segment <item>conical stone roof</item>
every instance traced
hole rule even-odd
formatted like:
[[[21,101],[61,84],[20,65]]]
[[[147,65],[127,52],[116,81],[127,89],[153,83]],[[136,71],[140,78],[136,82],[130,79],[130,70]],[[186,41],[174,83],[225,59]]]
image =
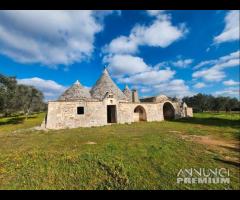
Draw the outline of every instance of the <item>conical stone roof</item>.
[[[59,98],[59,100],[67,101],[70,100],[86,100],[91,99],[91,96],[89,90],[85,88],[81,85],[79,81],[76,81],[73,85],[64,92]]]
[[[104,95],[108,92],[111,93],[116,96],[117,99],[120,100],[127,100],[127,98],[124,94],[117,86],[113,81],[110,76],[107,70],[108,69],[104,69],[102,76],[100,77],[96,83],[92,88],[90,91],[91,94],[93,98],[95,98],[101,100],[106,96]]]
[[[132,101],[132,93],[128,86],[126,85],[123,91],[123,92],[127,98],[129,100],[127,101]]]

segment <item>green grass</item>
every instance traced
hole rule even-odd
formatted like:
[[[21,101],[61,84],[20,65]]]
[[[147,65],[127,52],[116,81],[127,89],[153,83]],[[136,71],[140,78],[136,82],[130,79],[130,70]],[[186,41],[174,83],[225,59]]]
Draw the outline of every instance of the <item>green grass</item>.
[[[39,131],[28,129],[41,123],[45,114],[41,113],[26,120],[25,118],[20,119],[4,118],[0,119],[0,189],[239,189],[240,185],[239,178],[239,166],[235,163],[225,162],[224,154],[233,157],[239,157],[239,149],[226,149],[222,152],[217,149],[211,148],[195,142],[182,139],[180,135],[209,135],[214,138],[223,140],[227,142],[238,141],[239,139],[240,118],[239,114],[228,114],[222,113],[218,114],[208,113],[197,114],[191,119],[183,119],[172,121],[134,123],[130,125],[114,125],[101,127],[69,129],[63,130]],[[204,168],[227,168],[230,170],[231,184],[176,184],[177,172],[182,168]],[[97,144],[88,144],[88,142],[94,142]]]
[[[37,114],[29,116],[27,120],[25,116],[18,116],[10,117],[0,118],[0,134],[2,133],[6,133],[15,131],[17,130],[30,128],[35,126],[40,125],[44,118],[45,114],[46,113],[39,113],[41,114]]]

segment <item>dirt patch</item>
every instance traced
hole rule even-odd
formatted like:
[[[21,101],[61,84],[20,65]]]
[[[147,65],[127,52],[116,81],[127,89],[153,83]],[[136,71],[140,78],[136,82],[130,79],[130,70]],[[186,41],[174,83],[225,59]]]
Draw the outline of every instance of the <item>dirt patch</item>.
[[[84,144],[87,144],[92,145],[97,144],[97,143],[90,141],[89,141]]]
[[[222,140],[213,138],[209,136],[188,135],[181,135],[180,137],[185,140],[190,141],[196,142],[207,146],[208,150],[217,150],[218,153],[224,158],[223,162],[228,162],[235,163],[236,166],[240,166],[240,161],[239,156],[235,157],[230,156],[226,156],[226,153],[227,155],[229,151],[237,152],[238,156],[240,152],[240,143],[236,141],[228,140]]]
[[[224,156],[224,160],[229,161],[231,161],[239,164],[238,165],[240,164],[239,158],[236,157]]]
[[[216,139],[209,136],[205,136],[191,135],[181,135],[181,138],[187,140],[194,141],[199,143],[208,145],[212,146],[225,147],[231,148],[238,149],[240,148],[239,143],[235,141],[229,141]]]
[[[171,133],[181,133],[183,132],[172,130],[167,132]]]

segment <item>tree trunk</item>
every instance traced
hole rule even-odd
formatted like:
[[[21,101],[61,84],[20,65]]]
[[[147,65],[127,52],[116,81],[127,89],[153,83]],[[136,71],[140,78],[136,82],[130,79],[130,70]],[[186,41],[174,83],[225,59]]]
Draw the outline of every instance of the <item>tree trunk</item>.
[[[30,108],[27,109],[26,119],[28,119],[28,117],[30,112]]]

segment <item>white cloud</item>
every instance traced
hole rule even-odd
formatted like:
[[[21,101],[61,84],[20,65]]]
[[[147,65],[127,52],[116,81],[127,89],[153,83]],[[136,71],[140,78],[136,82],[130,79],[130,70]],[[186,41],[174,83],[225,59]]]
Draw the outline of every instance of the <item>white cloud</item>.
[[[168,66],[164,69],[159,69],[158,65],[157,67],[153,67],[145,63],[143,59],[140,57],[130,55],[126,54],[118,54],[114,55],[104,56],[103,62],[108,64],[108,69],[113,76],[117,78],[119,82],[124,83],[133,84],[137,84],[150,85],[155,84],[171,79],[175,73],[175,71],[172,71]]]
[[[226,76],[224,72],[214,68],[210,68],[205,70],[195,72],[192,74],[193,78],[202,78],[207,81],[221,81]]]
[[[160,67],[159,64],[155,66],[151,66],[146,64],[142,58],[130,55],[114,55],[105,57],[104,61],[109,63],[108,69],[117,79],[121,83],[129,84],[133,86],[133,88],[138,88],[141,93],[145,94],[149,93],[153,93],[157,95],[160,94],[165,94],[171,96],[176,96],[181,97],[186,95],[190,95],[191,93],[188,87],[183,80],[179,79],[173,79],[176,72],[169,67],[163,66]]]
[[[105,52],[116,53],[120,53],[118,54],[125,53],[129,53],[136,52],[138,51],[138,47],[137,42],[130,38],[125,36],[120,36],[120,37],[113,39],[109,45],[104,47],[103,51]]]
[[[30,85],[35,87],[44,93],[45,100],[56,100],[67,88],[64,86],[59,84],[52,80],[46,80],[36,77],[32,77],[34,78],[17,79],[17,80],[19,84]]]
[[[201,78],[207,81],[221,81],[224,77],[225,79],[226,75],[224,71],[224,69],[231,67],[239,66],[239,51],[237,51],[225,56],[223,56],[215,60],[204,61],[195,66],[194,69],[197,69],[203,66],[210,65],[210,68],[205,68],[201,70],[194,72],[192,75],[193,78]]]
[[[180,79],[173,79],[173,80],[157,85],[154,86],[155,94],[163,94],[167,96],[176,97],[181,98],[185,96],[191,96],[194,94],[188,89],[190,88],[186,85],[184,80]]]
[[[104,12],[81,10],[83,11],[60,11],[56,10],[52,11],[46,10],[48,11],[25,11],[0,11],[0,53],[8,56],[18,62],[25,63],[39,63],[45,65],[57,65],[61,64],[65,65],[69,65],[75,62],[80,62],[85,59],[89,59],[94,49],[94,43],[95,35],[103,29],[102,19],[100,16],[105,16],[113,12]]]
[[[234,52],[233,52],[228,55],[220,57],[221,58],[211,60],[203,61],[198,64],[197,65],[192,68],[194,69],[198,69],[204,66],[208,66],[211,65],[224,63],[230,60],[235,60],[239,59],[240,55],[240,51],[239,50]]]
[[[196,83],[193,87],[198,89],[206,87],[206,84],[202,82],[198,82],[200,83]]]
[[[239,98],[240,92],[239,88],[237,87],[231,87],[224,89],[225,90],[217,91],[213,94],[216,96],[230,96]]]
[[[185,96],[192,96],[193,94],[190,90],[188,86],[186,85],[184,80],[180,79],[171,79],[173,80],[166,81],[160,84],[153,85],[152,87],[143,86],[139,86],[137,87],[139,91],[143,94],[142,97],[146,97],[148,96],[147,94],[151,93],[151,96],[155,96],[161,94],[172,97],[182,98]]]
[[[228,68],[229,67],[233,67],[239,65],[239,59],[230,59],[232,60],[228,60],[224,62],[214,65],[213,67],[220,70],[221,69]]]
[[[155,64],[155,68],[168,67],[186,68],[190,66],[194,61],[193,59],[183,59],[182,56],[177,56],[177,59],[175,60],[165,61],[161,62],[156,65]]]
[[[165,13],[165,11],[163,10],[148,10],[146,11],[149,16],[153,16],[156,17],[161,15]]]
[[[144,93],[148,93],[152,91],[152,88],[148,87],[142,87],[141,89],[140,87],[140,92]]]
[[[207,65],[211,65],[215,64],[217,60],[206,60],[208,61],[203,61],[198,64],[192,68],[194,69],[195,70],[196,70],[202,67]]]
[[[122,13],[121,10],[95,10],[95,12],[93,12],[93,13],[96,18],[102,20],[100,21],[104,20],[105,17],[109,15],[116,14],[117,16],[121,16]]]
[[[239,50],[234,52],[233,52],[228,55],[221,57],[220,58],[221,61],[227,61],[231,59],[239,59],[240,55],[240,51]]]
[[[231,79],[227,81],[224,81],[223,84],[227,86],[232,86],[239,85],[240,83],[240,82],[235,81]]]
[[[163,62],[153,66],[146,64],[143,59],[139,57],[126,54],[114,54],[112,55],[105,56],[103,62],[108,63],[108,68],[112,75],[114,75],[118,82],[132,85],[132,88],[136,88],[143,94],[148,94],[150,93],[155,95],[164,94],[170,96],[176,96],[180,98],[187,95],[193,95],[190,91],[188,86],[185,84],[184,80],[178,79],[173,79],[176,72],[169,67],[171,65],[167,62]]]
[[[170,21],[166,20],[155,20],[150,26],[138,25],[137,25],[133,28],[131,33],[130,38],[135,38],[139,45],[144,45],[156,47],[161,47],[163,48],[169,46],[169,45],[183,36],[186,30],[184,26],[182,26],[176,27],[172,25]]]
[[[142,72],[128,77],[120,78],[119,79],[120,82],[125,83],[138,84],[149,85],[149,86],[163,82],[170,80],[174,76],[175,72],[176,71],[173,71],[169,68],[164,69],[160,70],[156,70],[151,68],[149,71]]]
[[[137,24],[133,27],[128,36],[120,36],[114,39],[107,45],[103,46],[103,52],[109,55],[104,56],[103,63],[108,64],[108,68],[112,75],[116,77],[118,82],[129,84],[139,89],[140,93],[154,93],[158,94],[163,92],[167,95],[173,96],[177,95],[178,96],[190,94],[189,88],[185,85],[184,80],[174,79],[175,71],[170,68],[172,66],[184,68],[189,66],[194,61],[191,59],[183,59],[179,58],[178,60],[174,61],[163,62],[153,66],[146,64],[142,58],[132,55],[139,52],[139,46],[159,47],[164,48],[170,45],[174,42],[182,38],[187,33],[187,29],[184,24],[173,25],[171,21],[171,16],[164,11],[154,10],[150,10],[146,13],[154,18],[150,24]]]
[[[187,31],[185,24],[179,24],[178,26],[174,26],[171,21],[170,16],[162,13],[162,12],[156,12],[159,14],[155,14],[159,17],[155,18],[152,23],[148,25],[144,25],[136,24],[130,32],[129,36],[120,36],[112,40],[109,45],[107,45],[103,48],[103,52],[108,53],[135,53],[138,51],[138,47],[141,46],[161,47],[164,48],[168,46],[177,40],[183,37]],[[151,10],[150,13],[154,13]]]
[[[144,62],[142,58],[130,55],[120,55],[116,54],[118,55],[109,56],[105,56],[103,61],[104,63],[108,63],[108,68],[111,73],[115,76],[131,75],[137,73],[145,71],[148,69],[148,65]]]
[[[172,62],[172,64],[176,67],[182,68],[186,68],[190,66],[189,65],[193,63],[193,59],[181,59],[175,62]]]
[[[239,40],[240,35],[239,32],[240,32],[239,28],[240,18],[239,14],[239,10],[233,10],[228,12],[224,20],[225,22],[225,27],[222,33],[221,33],[217,36],[214,38],[214,42],[217,43],[221,43],[231,41]]]

